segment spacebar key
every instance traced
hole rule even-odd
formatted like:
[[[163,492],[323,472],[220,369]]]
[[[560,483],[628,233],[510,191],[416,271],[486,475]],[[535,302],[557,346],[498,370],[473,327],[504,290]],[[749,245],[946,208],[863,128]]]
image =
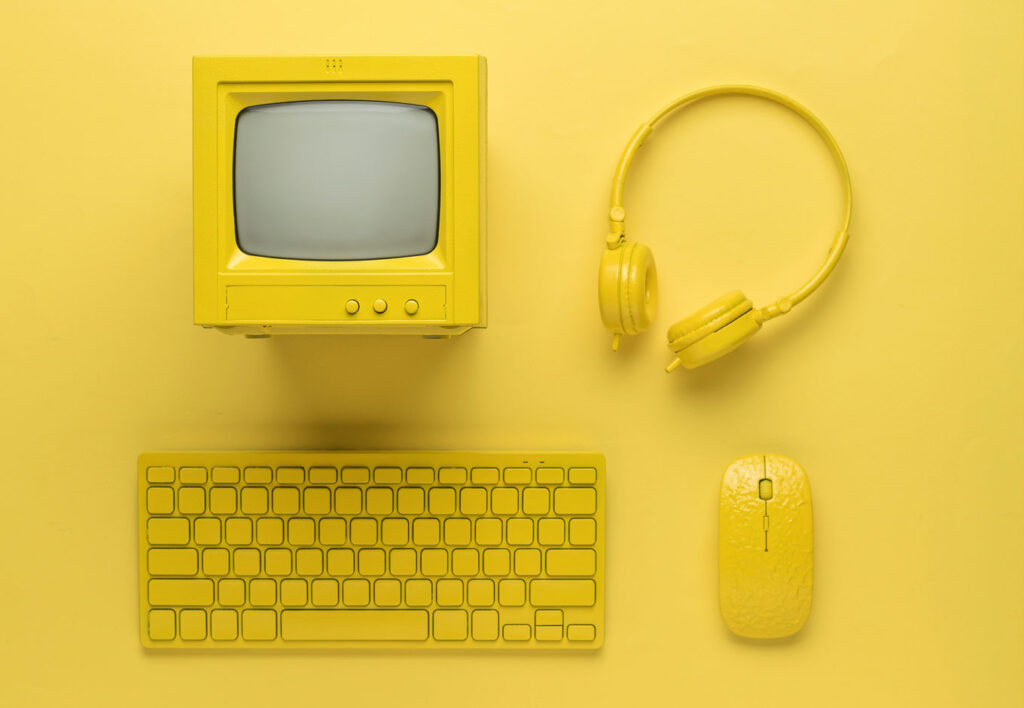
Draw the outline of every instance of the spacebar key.
[[[424,610],[372,610],[284,610],[281,614],[281,636],[283,640],[300,641],[420,641],[428,639],[428,613]]]

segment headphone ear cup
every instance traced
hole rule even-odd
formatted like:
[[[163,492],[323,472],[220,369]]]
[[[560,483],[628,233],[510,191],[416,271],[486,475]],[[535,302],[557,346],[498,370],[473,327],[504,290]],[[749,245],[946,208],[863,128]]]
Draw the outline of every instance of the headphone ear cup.
[[[680,364],[686,368],[692,369],[714,360],[734,350],[759,330],[762,324],[751,301],[740,291],[734,291],[717,299],[696,312],[673,325],[668,331],[668,345],[676,355],[676,360],[670,365],[669,370]]]
[[[625,242],[617,248],[606,250],[602,257],[599,275],[599,301],[602,319],[606,327],[614,334],[625,334],[634,335],[648,328],[654,319],[657,307],[657,274],[652,253],[648,247],[640,243]]]

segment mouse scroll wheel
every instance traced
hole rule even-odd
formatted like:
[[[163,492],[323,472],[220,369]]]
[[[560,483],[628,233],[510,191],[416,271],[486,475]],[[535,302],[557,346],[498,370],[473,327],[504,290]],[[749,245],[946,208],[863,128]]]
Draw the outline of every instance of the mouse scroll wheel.
[[[773,484],[770,478],[764,478],[759,480],[758,487],[758,494],[760,499],[765,501],[770,500],[773,496]]]

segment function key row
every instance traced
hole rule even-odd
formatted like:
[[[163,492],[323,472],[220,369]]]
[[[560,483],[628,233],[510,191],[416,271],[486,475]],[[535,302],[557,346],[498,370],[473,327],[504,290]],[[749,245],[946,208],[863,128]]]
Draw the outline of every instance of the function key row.
[[[506,467],[502,469],[495,467],[438,467],[418,467],[377,466],[373,468],[356,466],[342,467],[339,471],[336,467],[316,466],[307,468],[295,466],[265,467],[237,467],[219,466],[210,468],[195,466],[182,466],[176,471],[172,466],[155,466],[147,468],[147,482],[154,484],[172,484],[176,480],[183,484],[204,484],[210,481],[216,484],[235,484],[243,481],[248,484],[268,484],[275,482],[282,484],[336,484],[339,480],[344,484],[368,484],[372,481],[378,484],[462,484],[493,485],[503,482],[508,485],[562,485],[568,477],[568,483],[574,485],[591,485],[596,483],[596,469],[591,467],[570,467],[567,475],[562,467]]]

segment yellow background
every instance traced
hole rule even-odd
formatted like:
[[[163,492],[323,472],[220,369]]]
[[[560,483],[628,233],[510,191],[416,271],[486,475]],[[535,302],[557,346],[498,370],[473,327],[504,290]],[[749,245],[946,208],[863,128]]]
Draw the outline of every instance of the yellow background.
[[[271,2],[7,2],[0,11],[2,274],[3,485],[0,494],[0,704],[300,705],[308,702],[410,704],[952,705],[1019,706],[1024,698],[1024,417],[1022,273],[1024,269],[1024,9],[1020,2],[653,2]],[[599,654],[148,654],[138,644],[135,457],[143,450],[168,449],[412,447],[596,449],[608,460],[607,642]],[[191,56],[216,53],[321,54],[480,52],[489,58],[490,328],[452,340],[285,338],[248,342],[191,325]],[[664,374],[666,326],[717,295],[739,286],[760,305],[806,276],[821,259],[838,215],[837,178],[815,134],[781,109],[750,99],[723,99],[680,114],[652,137],[636,162],[626,194],[629,236],[651,244],[660,265],[662,309],[654,328],[613,355],[599,321],[595,291],[611,173],[628,136],[648,115],[679,93],[725,80],[763,84],[801,99],[833,129],[851,164],[856,202],[850,246],[836,273],[813,298],[724,360],[697,371]],[[812,619],[796,639],[768,646],[731,638],[717,614],[716,565],[717,487],[731,459],[763,450],[792,456],[808,470],[815,500],[816,586]]]

